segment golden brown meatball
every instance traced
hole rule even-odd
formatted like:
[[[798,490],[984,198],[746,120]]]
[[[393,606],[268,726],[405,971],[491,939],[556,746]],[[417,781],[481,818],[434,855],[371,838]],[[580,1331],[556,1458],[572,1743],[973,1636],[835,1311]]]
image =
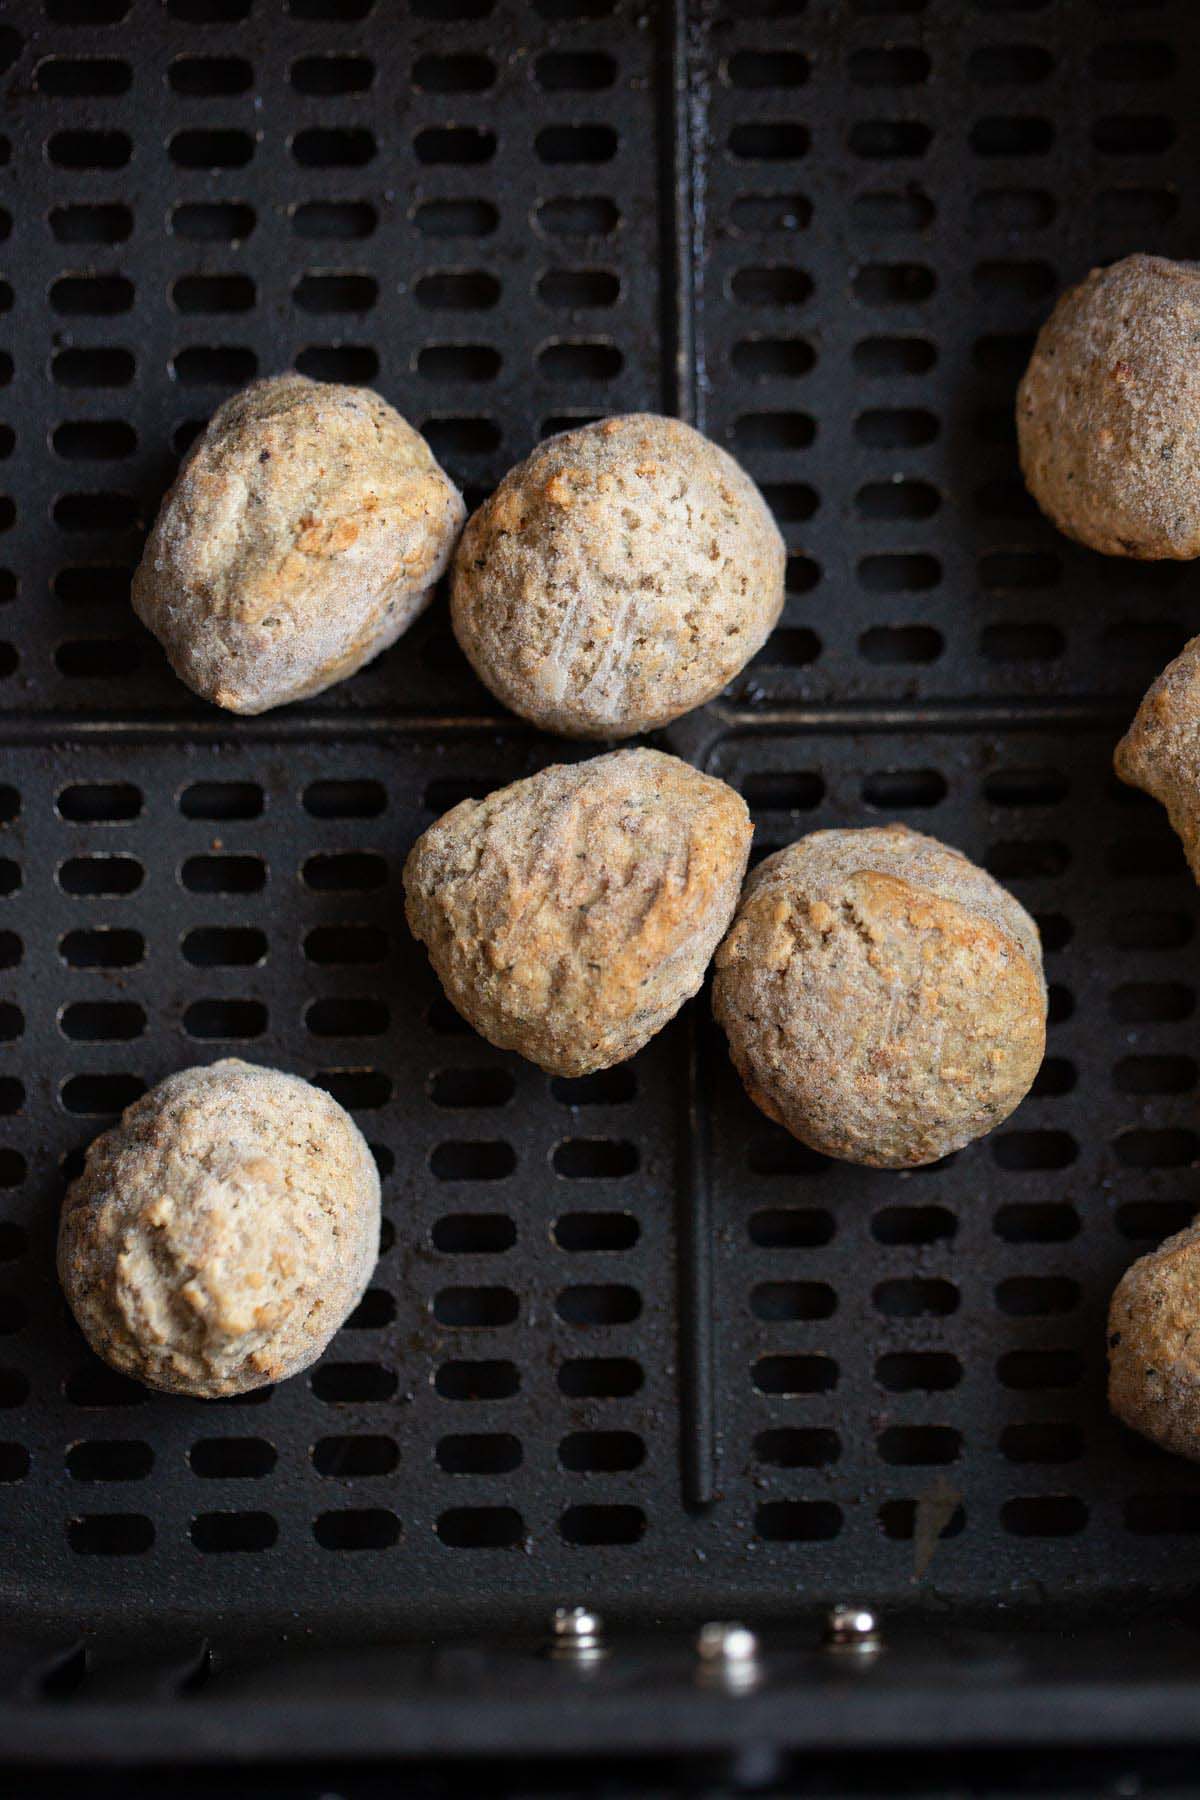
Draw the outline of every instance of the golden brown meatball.
[[[637,749],[612,753],[575,765],[555,765],[477,801],[463,801],[423,834],[409,855],[404,874],[408,918],[453,1004],[484,1037],[556,1074],[579,1075],[621,1062],[639,1050],[699,988],[713,952],[732,916],[748,857],[752,829],[745,804],[727,785],[660,751]]]
[[[371,1152],[347,1113],[328,1094],[289,1074],[228,1059],[174,1073],[127,1109],[118,1125],[92,1142],[83,1172],[66,1193],[60,1227],[58,1268],[66,1296],[92,1348],[111,1365],[154,1388],[205,1398],[234,1394],[288,1377],[314,1362],[360,1299],[378,1256],[381,1188]]]
[[[1200,1461],[1200,1223],[1195,1223],[1131,1265],[1115,1290],[1108,1315],[1109,1401],[1113,1412],[1128,1425],[1171,1452]]]
[[[1037,927],[1017,901],[984,871],[935,839],[897,827],[815,832],[765,860],[747,882],[733,927],[717,954],[713,1006],[750,1097],[771,1118],[823,1154],[873,1166],[901,1168],[936,1160],[991,1129],[1017,1107],[1036,1075],[1045,1047],[1046,995]]]
[[[1146,559],[1188,559],[1200,554],[1200,265],[1135,254],[1108,268],[1096,269],[1060,299],[1041,332],[1017,394],[1017,420],[1022,472],[1038,505],[1065,533],[1104,553]]]
[[[164,500],[133,583],[132,602],[139,617],[160,640],[178,676],[199,694],[237,713],[254,714],[319,693],[362,667],[403,633],[431,600],[434,584],[448,565],[466,513],[461,497],[438,465],[423,438],[375,393],[289,374],[255,384],[219,407]]]
[[[548,730],[579,738],[618,738],[654,729],[713,698],[765,642],[783,607],[785,551],[780,534],[756,485],[727,453],[681,422],[645,413],[616,417],[550,438],[513,470],[469,522],[453,566],[452,619],[457,639],[482,680],[506,706]]]

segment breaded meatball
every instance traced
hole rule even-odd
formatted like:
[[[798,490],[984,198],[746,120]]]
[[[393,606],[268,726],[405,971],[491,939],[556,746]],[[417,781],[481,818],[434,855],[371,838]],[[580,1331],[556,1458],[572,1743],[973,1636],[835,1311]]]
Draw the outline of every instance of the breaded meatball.
[[[91,1347],[112,1366],[154,1388],[203,1398],[235,1394],[292,1376],[315,1360],[360,1300],[378,1256],[381,1188],[371,1151],[347,1113],[325,1092],[283,1072],[230,1059],[177,1072],[129,1107],[118,1124],[92,1142],[84,1170],[65,1195],[57,1264],[65,1295]]]
[[[506,706],[547,730],[578,738],[619,738],[659,727],[714,697],[761,647],[779,617],[784,597],[785,545],[755,483],[727,453],[684,423],[652,414],[614,417],[550,438],[514,469],[468,523],[453,567],[452,618],[458,641],[482,680]]]
[[[1041,510],[1065,533],[1106,554],[1146,559],[1190,559],[1200,554],[1200,265],[1140,254],[1094,271],[1061,298],[1041,330],[1017,396],[1017,422],[1022,472]]]
[[[1113,1294],[1108,1320],[1109,1400],[1113,1412],[1126,1424],[1171,1452],[1200,1461],[1200,1225],[1199,1221],[1165,1241],[1158,1249],[1140,1258],[1126,1272]]]
[[[237,713],[254,714],[320,693],[360,668],[401,635],[430,601],[435,583],[448,565],[465,516],[463,501],[421,436],[376,393],[288,374],[254,384],[222,405],[188,456],[162,505],[133,582],[132,601],[138,616],[160,640],[177,675],[200,695]]]
[[[872,1166],[903,1168],[936,1160],[994,1127],[1016,1107],[1037,1074],[1045,1044],[1046,996],[1037,926],[1012,895],[957,851],[904,827],[817,831],[766,859],[746,884],[733,928],[717,953],[713,991],[715,1014],[728,1035],[731,1054],[752,1101],[799,1139],[826,1155]]]
[[[454,1005],[484,1037],[553,1073],[574,1076],[618,1064],[642,1048],[699,988],[714,950],[732,916],[748,857],[752,829],[745,803],[730,787],[657,750],[637,749],[611,753],[574,765],[556,765],[480,800],[464,800],[421,836],[408,858],[404,874],[408,920]]]
[[[1120,780],[1144,790],[1165,805],[1171,824],[1180,837],[1194,877],[1200,882],[1200,637],[1194,637],[1147,690],[1131,726],[1116,748],[1113,765]]]

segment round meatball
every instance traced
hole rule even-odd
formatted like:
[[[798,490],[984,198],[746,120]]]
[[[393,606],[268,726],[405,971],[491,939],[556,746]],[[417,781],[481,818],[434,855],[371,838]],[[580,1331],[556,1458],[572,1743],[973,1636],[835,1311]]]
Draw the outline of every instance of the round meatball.
[[[1169,1451],[1200,1461],[1200,1222],[1196,1222],[1132,1264],[1118,1284],[1111,1302],[1108,1321],[1109,1403],[1117,1418]]]
[[[408,920],[454,1005],[484,1037],[556,1074],[575,1076],[611,1066],[635,1054],[701,986],[711,956],[733,915],[753,833],[745,803],[728,785],[656,750],[619,751],[575,765],[555,765],[477,801],[464,801],[423,834],[409,856],[404,873]]]
[[[92,1348],[112,1366],[158,1390],[210,1398],[239,1393],[291,1376],[314,1362],[361,1298],[378,1255],[381,1187],[370,1150],[349,1116],[328,1094],[291,1075],[229,1059],[173,1074],[128,1108],[119,1123],[91,1144],[83,1173],[68,1189],[60,1224],[58,1268],[68,1302]]]
[[[727,453],[678,420],[640,414],[613,418],[550,438],[511,472],[469,522],[453,566],[452,619],[458,641],[483,681],[506,706],[546,729],[577,738],[620,738],[661,726],[714,697],[761,647],[780,615],[784,594],[785,545],[755,483]]]
[[[1147,692],[1129,729],[1116,748],[1113,765],[1120,779],[1151,794],[1165,806],[1170,822],[1181,839],[1193,876],[1200,883],[1200,637],[1194,637],[1158,677]]]
[[[1065,533],[1104,553],[1144,559],[1193,559],[1200,551],[1200,265],[1135,254],[1110,267],[1095,270],[1061,298],[1040,333],[1017,395],[1017,420],[1022,472],[1038,505]]]
[[[159,513],[132,585],[132,602],[139,617],[160,640],[175,671],[197,693],[236,713],[253,714],[315,695],[359,669],[404,632],[431,599],[435,582],[447,567],[466,514],[461,497],[437,463],[424,439],[374,392],[288,375],[256,383],[221,406],[187,458]]]
[[[872,1166],[901,1168],[932,1162],[991,1129],[1017,1106],[1037,1074],[1045,1044],[1046,996],[1037,926],[1016,900],[984,871],[935,839],[899,827],[816,832],[765,860],[746,884],[733,928],[717,953],[713,1005],[751,1100],[794,1135],[825,1155]]]

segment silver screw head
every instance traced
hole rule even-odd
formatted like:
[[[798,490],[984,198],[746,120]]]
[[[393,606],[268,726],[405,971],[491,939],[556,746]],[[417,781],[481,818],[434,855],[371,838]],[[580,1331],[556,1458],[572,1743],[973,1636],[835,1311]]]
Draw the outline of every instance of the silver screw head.
[[[826,1616],[823,1638],[824,1647],[831,1651],[856,1653],[862,1655],[874,1654],[882,1648],[883,1641],[877,1614],[865,1605],[839,1604],[830,1608]]]
[[[696,1640],[700,1680],[706,1684],[742,1689],[755,1685],[761,1678],[758,1638],[752,1630],[740,1622],[726,1621],[712,1621],[703,1625]]]
[[[580,1605],[558,1607],[553,1616],[550,1652],[555,1659],[579,1662],[597,1661],[608,1653],[603,1636],[603,1622],[599,1615]]]

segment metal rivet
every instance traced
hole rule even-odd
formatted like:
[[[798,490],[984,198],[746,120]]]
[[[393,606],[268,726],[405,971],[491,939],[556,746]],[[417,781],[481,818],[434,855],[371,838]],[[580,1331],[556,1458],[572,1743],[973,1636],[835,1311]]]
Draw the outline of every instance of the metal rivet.
[[[698,1635],[696,1647],[699,1660],[698,1678],[706,1685],[717,1685],[742,1691],[757,1684],[763,1674],[759,1660],[759,1644],[756,1634],[745,1625],[737,1622],[713,1621],[703,1625]]]
[[[561,1606],[554,1612],[550,1653],[554,1659],[580,1663],[597,1661],[608,1653],[603,1638],[603,1622],[599,1615],[582,1606]]]
[[[872,1656],[882,1648],[883,1641],[876,1612],[866,1606],[840,1604],[832,1607],[826,1616],[823,1638],[823,1646],[830,1651]]]

